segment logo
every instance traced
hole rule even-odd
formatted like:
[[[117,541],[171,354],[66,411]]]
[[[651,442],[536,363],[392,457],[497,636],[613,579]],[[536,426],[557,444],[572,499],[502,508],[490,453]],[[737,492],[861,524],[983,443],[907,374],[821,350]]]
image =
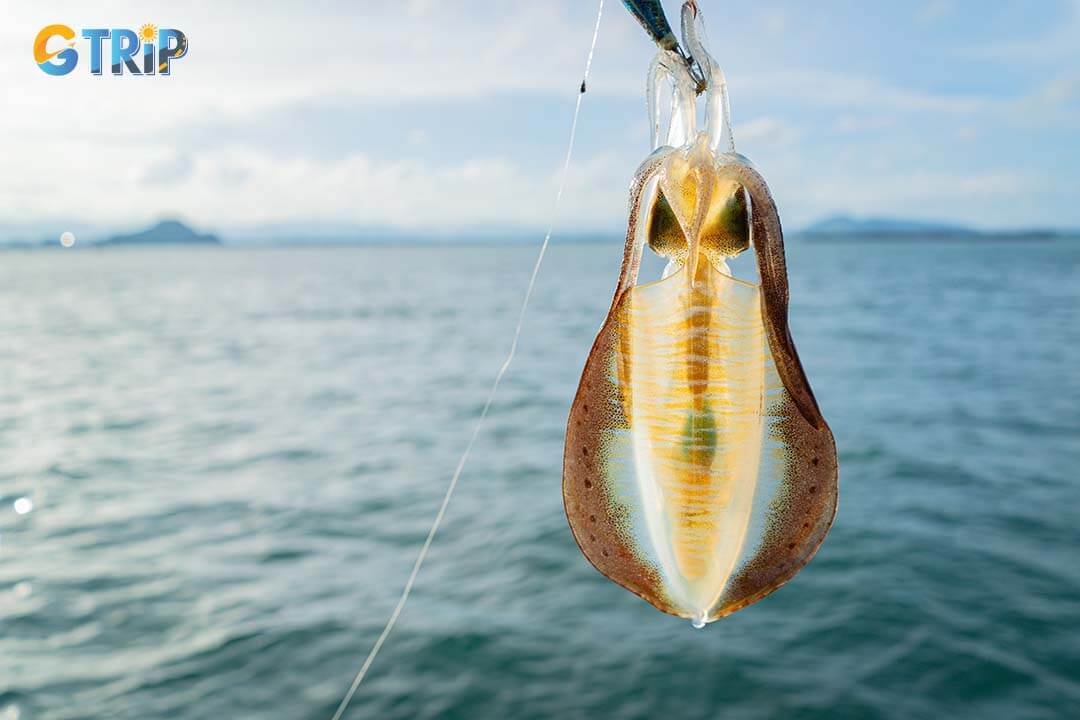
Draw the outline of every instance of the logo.
[[[189,41],[182,31],[170,28],[161,28],[149,23],[141,26],[137,32],[126,28],[87,28],[82,30],[80,37],[88,43],[90,75],[103,75],[103,56],[107,51],[111,75],[123,75],[125,71],[132,75],[171,75],[171,62],[186,55]],[[67,75],[75,69],[79,61],[75,29],[63,24],[52,24],[41,29],[35,39],[33,49],[35,62],[42,71],[53,76]]]

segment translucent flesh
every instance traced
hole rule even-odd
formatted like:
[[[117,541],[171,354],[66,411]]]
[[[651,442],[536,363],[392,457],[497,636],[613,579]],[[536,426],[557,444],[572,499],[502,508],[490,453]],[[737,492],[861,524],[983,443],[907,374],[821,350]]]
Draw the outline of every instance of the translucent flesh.
[[[633,450],[633,464],[642,499],[642,513],[647,533],[673,603],[693,617],[706,617],[720,597],[740,555],[752,509],[761,450],[765,344],[758,288],[720,274],[708,262],[699,264],[696,282],[690,284],[686,267],[661,282],[631,290],[622,321],[625,342],[619,365]]]

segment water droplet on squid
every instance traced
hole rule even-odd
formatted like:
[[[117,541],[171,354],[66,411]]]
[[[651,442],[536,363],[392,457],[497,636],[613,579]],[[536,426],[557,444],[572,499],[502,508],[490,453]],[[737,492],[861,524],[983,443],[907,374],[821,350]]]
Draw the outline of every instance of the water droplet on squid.
[[[704,614],[694,617],[691,621],[692,626],[696,629],[703,629],[706,624],[706,618]]]

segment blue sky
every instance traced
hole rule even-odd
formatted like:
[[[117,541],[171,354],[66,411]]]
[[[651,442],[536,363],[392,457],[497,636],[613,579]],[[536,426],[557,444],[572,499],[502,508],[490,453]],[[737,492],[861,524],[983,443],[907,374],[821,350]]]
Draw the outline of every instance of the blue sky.
[[[9,169],[0,180],[0,227],[130,227],[168,214],[225,233],[315,222],[324,227],[387,226],[416,231],[474,228],[541,229],[548,217],[595,9],[593,1],[567,0],[542,3],[396,0],[392,2],[260,4],[223,2],[188,8],[169,3],[114,3],[105,10],[78,3],[12,3],[0,32],[0,91],[7,96],[0,122],[0,146]],[[934,219],[994,228],[1080,225],[1080,2],[906,2],[735,3],[700,0],[713,50],[729,77],[737,143],[770,181],[787,226],[798,228],[833,212]],[[643,88],[653,46],[617,0],[608,0],[561,221],[562,232],[622,232],[629,175],[649,150]],[[187,32],[192,49],[168,78],[91,77],[84,64],[65,77],[49,77],[34,65],[30,48],[38,29],[54,21],[81,27],[159,24]]]

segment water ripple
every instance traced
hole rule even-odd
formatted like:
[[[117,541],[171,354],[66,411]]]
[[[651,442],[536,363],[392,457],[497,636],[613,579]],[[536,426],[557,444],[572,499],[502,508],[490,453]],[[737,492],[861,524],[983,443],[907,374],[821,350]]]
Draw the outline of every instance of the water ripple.
[[[702,633],[657,612],[597,575],[580,556],[566,527],[560,492],[562,437],[568,404],[618,271],[618,246],[552,247],[517,357],[402,622],[355,702],[354,717],[403,718],[701,717],[804,718],[1073,717],[1080,706],[1080,566],[1075,562],[1080,377],[1075,370],[1080,249],[1070,244],[909,245],[869,241],[857,247],[791,242],[792,321],[799,348],[840,447],[842,492],[838,521],[817,558],[788,587]],[[99,718],[328,718],[397,597],[505,346],[533,257],[531,249],[474,247],[8,254],[0,271],[3,388],[0,392],[0,445],[7,459],[0,483],[0,720]]]

